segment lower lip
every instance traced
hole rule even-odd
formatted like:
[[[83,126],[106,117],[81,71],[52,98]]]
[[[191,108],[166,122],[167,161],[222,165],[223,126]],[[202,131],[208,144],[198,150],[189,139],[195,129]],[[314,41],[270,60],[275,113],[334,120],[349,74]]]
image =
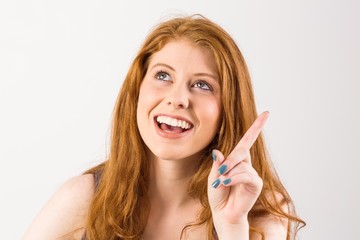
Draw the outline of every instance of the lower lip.
[[[176,133],[165,131],[159,128],[158,124],[156,120],[154,120],[155,128],[157,133],[162,137],[170,139],[178,139],[183,137],[188,134],[192,131],[192,128],[183,132],[179,133]]]

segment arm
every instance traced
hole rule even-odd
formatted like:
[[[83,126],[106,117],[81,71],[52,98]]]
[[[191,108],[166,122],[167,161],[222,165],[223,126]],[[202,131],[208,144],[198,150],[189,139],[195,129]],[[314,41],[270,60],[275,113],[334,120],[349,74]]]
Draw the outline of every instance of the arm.
[[[70,233],[78,228],[83,227],[88,207],[93,196],[94,186],[94,179],[92,174],[86,174],[72,178],[66,182],[59,188],[42,209],[35,218],[21,240],[41,240],[56,239]],[[82,233],[80,233],[80,239]]]

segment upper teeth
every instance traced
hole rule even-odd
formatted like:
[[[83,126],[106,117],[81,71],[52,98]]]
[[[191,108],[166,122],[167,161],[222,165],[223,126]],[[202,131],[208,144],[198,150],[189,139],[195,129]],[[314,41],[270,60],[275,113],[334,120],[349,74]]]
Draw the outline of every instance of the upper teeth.
[[[160,123],[164,123],[168,125],[170,125],[174,127],[180,127],[184,129],[188,129],[192,126],[189,123],[183,120],[176,119],[166,116],[158,116],[156,119],[157,122]]]

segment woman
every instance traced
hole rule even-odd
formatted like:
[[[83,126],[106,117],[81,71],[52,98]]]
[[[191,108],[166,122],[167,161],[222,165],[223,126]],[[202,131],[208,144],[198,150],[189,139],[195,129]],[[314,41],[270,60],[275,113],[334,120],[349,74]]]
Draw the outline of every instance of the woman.
[[[132,64],[119,94],[115,107],[109,160],[70,180],[61,187],[39,214],[23,239],[214,239],[293,239],[300,225],[306,224],[296,216],[291,198],[281,183],[270,163],[261,132],[269,113],[265,112],[257,117],[250,77],[244,60],[234,41],[223,29],[204,17],[194,16],[172,19],[162,23],[148,36]]]

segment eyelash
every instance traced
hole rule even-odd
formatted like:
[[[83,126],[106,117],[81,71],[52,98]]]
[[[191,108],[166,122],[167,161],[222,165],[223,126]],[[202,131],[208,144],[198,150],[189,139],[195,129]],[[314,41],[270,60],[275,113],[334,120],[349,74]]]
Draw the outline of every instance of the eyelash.
[[[211,86],[211,85],[206,82],[202,80],[199,80],[197,81],[192,85],[196,85],[200,83],[201,84],[203,84],[207,86],[207,88],[203,88],[199,87],[200,89],[208,91],[213,91],[212,87]]]
[[[200,83],[201,84],[207,85],[205,86],[208,88],[205,88],[199,87],[199,89],[207,91],[213,91],[213,90],[212,86],[205,81],[203,80],[199,80],[195,82],[192,86],[194,86]],[[169,80],[160,79],[160,75],[168,75],[166,76],[170,77],[170,74],[165,71],[161,70],[160,70],[155,73],[154,78],[158,79],[157,80],[163,81],[167,81]]]
[[[159,78],[159,76],[162,74],[167,74],[165,75],[170,76],[166,71],[160,70],[156,72],[154,76],[154,78],[155,78],[161,81],[167,81]]]

